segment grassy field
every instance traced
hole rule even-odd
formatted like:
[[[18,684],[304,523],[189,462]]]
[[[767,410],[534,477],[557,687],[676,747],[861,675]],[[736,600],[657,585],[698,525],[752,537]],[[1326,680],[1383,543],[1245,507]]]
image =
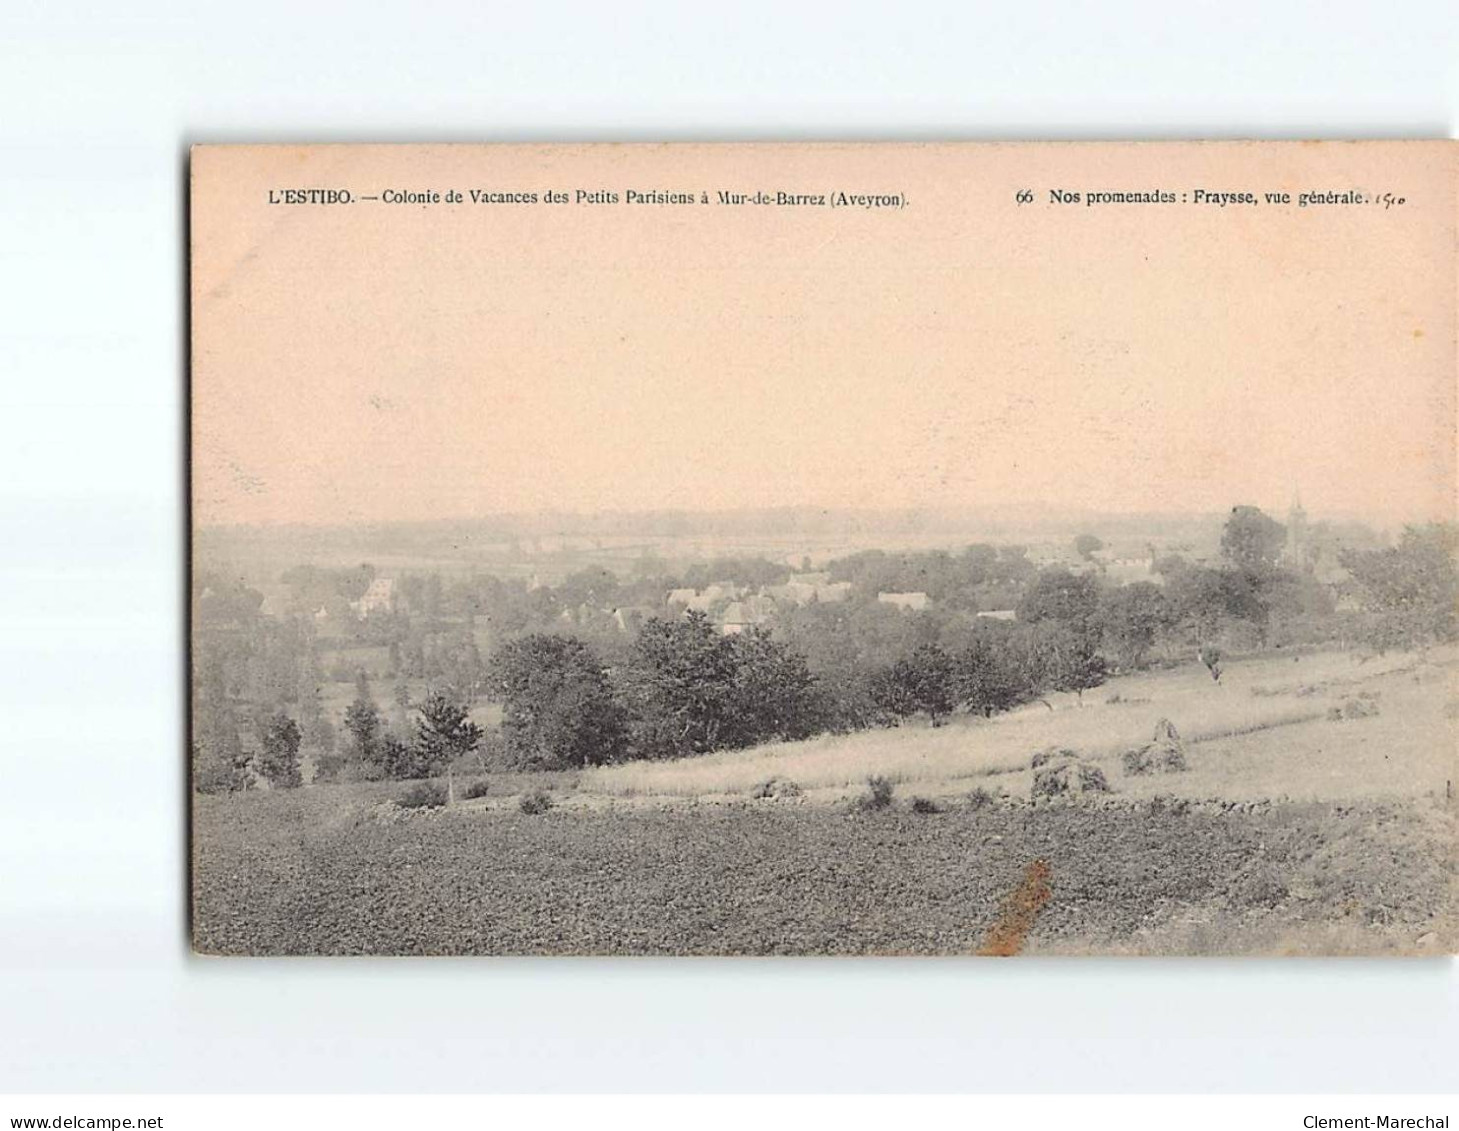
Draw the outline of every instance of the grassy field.
[[[401,784],[355,784],[195,799],[194,942],[200,952],[222,954],[568,954],[973,954],[1012,932],[1022,953],[1442,953],[1456,945],[1453,657],[1437,655],[1357,662],[1345,655],[1235,663],[1217,688],[1200,669],[1177,669],[1121,680],[1084,697],[1003,717],[788,744],[676,763],[620,766],[574,774],[491,774],[487,796],[446,809],[404,812],[391,803]],[[1028,757],[1048,745],[1068,745],[1105,770],[1111,793],[1033,802]],[[1156,718],[1171,718],[1187,741],[1187,772],[1134,778],[1123,773],[1120,751],[1150,738]],[[865,813],[847,802],[874,772],[899,782],[889,808]],[[536,817],[520,812],[518,798],[533,789],[549,789],[557,804]],[[756,800],[754,787],[772,777],[799,783],[799,795]],[[1328,711],[1360,696],[1377,714],[1331,722]],[[933,813],[912,810],[912,796],[936,799]],[[1019,892],[1038,898],[1018,913]]]
[[[1067,694],[989,720],[958,717],[944,727],[914,726],[815,739],[671,762],[631,763],[597,769],[583,777],[585,795],[696,797],[745,795],[770,778],[787,778],[823,800],[856,791],[872,773],[929,796],[952,796],[979,785],[1026,796],[1030,755],[1049,746],[1073,748],[1118,778],[1121,752],[1151,739],[1157,720],[1170,719],[1188,745],[1191,773],[1131,783],[1136,792],[1176,792],[1184,796],[1250,800],[1269,797],[1333,800],[1442,794],[1455,769],[1452,734],[1446,713],[1454,694],[1452,656],[1421,662],[1411,655],[1377,658],[1360,665],[1348,653],[1264,658],[1231,664],[1218,686],[1198,664],[1117,679],[1079,699]],[[1336,724],[1326,721],[1327,709],[1361,693],[1378,696],[1379,716]]]

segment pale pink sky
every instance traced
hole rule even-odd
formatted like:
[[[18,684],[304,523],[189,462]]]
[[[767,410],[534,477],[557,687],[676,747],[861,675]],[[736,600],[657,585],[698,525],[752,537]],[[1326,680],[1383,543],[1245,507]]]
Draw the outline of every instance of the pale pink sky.
[[[388,521],[536,510],[712,509],[808,504],[873,507],[984,505],[1026,501],[1110,511],[1223,509],[1240,500],[1284,510],[1297,487],[1309,509],[1394,520],[1455,513],[1455,151],[1450,144],[1320,145],[213,148],[194,152],[194,499],[198,523]],[[628,189],[904,193],[904,210],[636,205],[269,206],[270,188],[344,186],[358,196],[388,189]],[[1050,189],[1397,192],[1403,207],[1048,206]],[[1014,203],[1020,187],[1039,190],[1035,205]]]

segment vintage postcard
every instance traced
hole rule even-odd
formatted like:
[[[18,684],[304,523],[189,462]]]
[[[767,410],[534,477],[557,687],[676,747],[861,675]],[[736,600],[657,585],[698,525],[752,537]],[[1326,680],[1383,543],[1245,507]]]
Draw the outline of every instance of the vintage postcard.
[[[191,881],[194,948],[215,955],[946,955],[1447,954],[1456,948],[1456,173],[1459,151],[1449,142],[1362,143],[199,146],[191,154]]]

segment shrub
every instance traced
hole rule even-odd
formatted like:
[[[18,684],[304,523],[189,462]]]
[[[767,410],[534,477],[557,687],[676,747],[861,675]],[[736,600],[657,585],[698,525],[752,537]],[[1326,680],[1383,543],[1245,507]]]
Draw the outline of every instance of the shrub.
[[[555,803],[551,795],[540,786],[521,795],[518,804],[519,810],[525,815],[541,815],[553,808]]]
[[[226,766],[198,767],[193,776],[193,784],[196,791],[201,794],[212,794],[232,792],[243,788],[241,784],[241,779]]]
[[[489,782],[483,778],[472,782],[466,786],[463,792],[463,797],[468,800],[480,798],[486,796],[489,791]]]
[[[883,810],[891,806],[894,789],[894,784],[888,777],[874,774],[867,779],[868,790],[857,799],[856,807],[863,811]]]
[[[918,814],[936,814],[942,812],[942,808],[934,800],[918,796],[912,798],[910,804],[911,811]]]
[[[974,809],[980,809],[996,803],[996,795],[986,788],[979,786],[968,793],[967,798],[969,806]]]
[[[445,805],[447,800],[447,792],[444,786],[434,781],[421,781],[407,790],[397,799],[397,804],[406,809],[438,808]]]

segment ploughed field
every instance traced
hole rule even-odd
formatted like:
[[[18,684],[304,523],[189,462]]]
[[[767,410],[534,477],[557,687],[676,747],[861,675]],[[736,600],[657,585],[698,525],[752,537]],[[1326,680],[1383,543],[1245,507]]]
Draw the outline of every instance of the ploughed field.
[[[553,811],[543,815],[460,809],[383,822],[372,811],[328,812],[315,791],[199,800],[196,811],[195,947],[216,954],[951,954],[978,952],[1035,860],[1046,864],[1048,894],[1022,947],[1026,952],[1243,953],[1291,950],[1441,952],[1448,941],[1453,815],[1437,804],[1193,804],[1170,802],[997,803],[922,814],[906,808],[864,813],[841,807],[786,804]]]
[[[1218,688],[1197,668],[1129,676],[1095,692],[993,719],[899,729],[574,774],[489,774],[487,796],[438,810],[400,810],[401,784],[347,784],[194,798],[194,947],[213,954],[945,954],[1016,950],[1025,953],[1443,953],[1455,949],[1454,659],[1436,654],[1356,663],[1351,656],[1271,657],[1231,665]],[[1081,764],[1100,769],[1109,790],[1034,800],[1032,755],[1053,745],[1074,749]],[[1154,721],[1169,718],[1183,735],[1185,768],[1179,772],[1131,774],[1120,757],[1129,744],[1150,740]],[[871,772],[895,783],[890,807],[865,812],[853,804]],[[556,802],[547,813],[522,813],[521,797],[545,787]]]

